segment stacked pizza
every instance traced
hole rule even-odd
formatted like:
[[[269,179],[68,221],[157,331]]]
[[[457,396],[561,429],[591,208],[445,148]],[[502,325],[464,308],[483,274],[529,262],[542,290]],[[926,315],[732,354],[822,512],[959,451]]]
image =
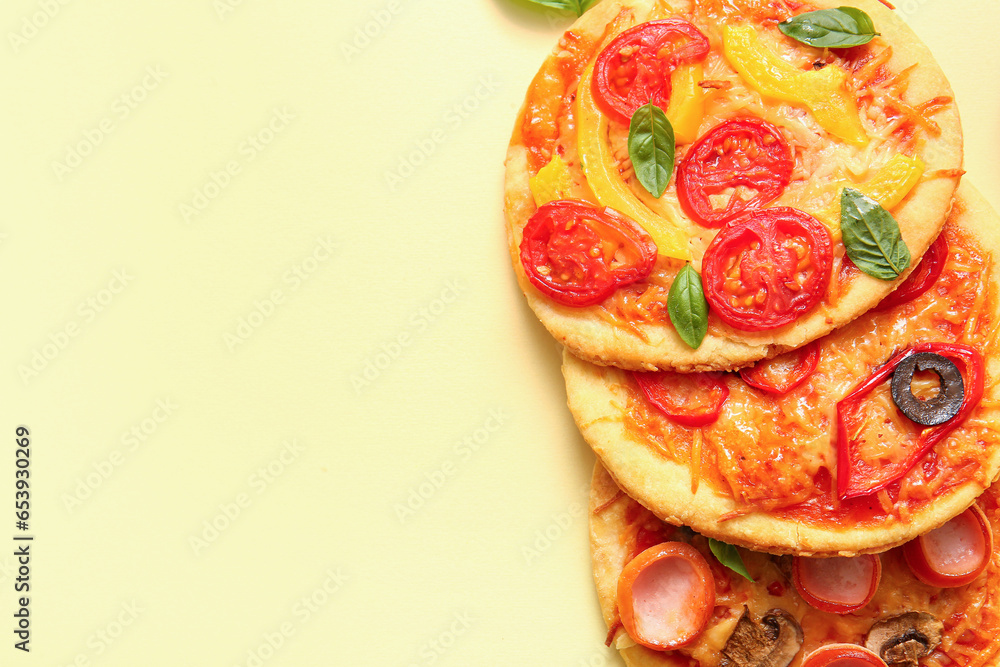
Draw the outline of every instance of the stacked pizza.
[[[609,634],[628,664],[764,666],[995,665],[1000,648],[1000,554],[994,552],[993,529],[1000,519],[1000,394],[998,370],[1000,219],[969,184],[962,184],[962,131],[950,88],[932,56],[890,8],[873,0],[837,3],[751,0],[603,0],[567,30],[529,88],[508,153],[505,201],[509,244],[517,279],[537,317],[565,348],[563,368],[570,410],[598,459],[592,487],[591,528],[595,579]]]

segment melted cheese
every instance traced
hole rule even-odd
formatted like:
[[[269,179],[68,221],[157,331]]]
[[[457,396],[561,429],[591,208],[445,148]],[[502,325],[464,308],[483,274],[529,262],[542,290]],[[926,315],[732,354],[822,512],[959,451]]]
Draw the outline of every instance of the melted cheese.
[[[839,241],[840,191],[846,186],[859,188],[892,210],[917,182],[925,167],[919,159],[907,156],[914,137],[904,138],[898,131],[906,120],[885,106],[900,96],[902,83],[890,79],[864,88],[879,91],[880,95],[865,99],[863,124],[871,139],[862,147],[829,135],[807,109],[767,98],[741,78],[718,48],[712,48],[702,64],[705,79],[721,86],[708,89],[701,100],[704,112],[697,134],[701,136],[724,119],[749,115],[757,116],[781,128],[794,153],[795,164],[790,185],[771,206],[789,206],[812,214],[829,226],[834,241]],[[607,130],[608,149],[616,164],[618,174],[632,201],[640,203],[640,214],[646,219],[648,212],[678,227],[687,238],[693,267],[700,272],[702,256],[718,230],[703,227],[689,219],[678,201],[675,178],[661,198],[654,198],[636,179],[628,154],[628,127],[613,122]],[[609,321],[662,321],[658,310],[648,311],[634,298],[627,304],[628,295],[617,294],[604,306],[614,314]],[[707,8],[698,5],[690,17],[715,45],[722,41],[722,22],[716,20],[719,9]],[[791,49],[772,35],[764,35],[769,47],[796,66],[805,66],[805,53],[820,54],[816,49]],[[665,291],[651,301],[665,303],[672,275],[657,268],[654,275],[667,287],[657,287],[655,277],[648,280],[650,291]],[[822,303],[835,307],[843,286],[833,279]],[[680,163],[687,147],[679,146],[676,162]],[[835,243],[835,257],[843,256],[843,245]],[[865,81],[854,81],[855,87],[865,85]],[[878,47],[890,54],[891,47]],[[878,55],[871,61],[882,64]],[[896,187],[886,188],[891,181]]]
[[[904,478],[898,489],[880,495],[881,508],[852,516],[849,504],[839,508],[830,491],[837,468],[835,404],[897,351],[922,341],[961,342],[975,347],[988,356],[995,347],[991,336],[998,323],[992,317],[997,296],[987,287],[991,274],[978,271],[988,258],[955,228],[946,227],[950,256],[937,283],[920,298],[885,312],[870,312],[820,341],[820,359],[815,371],[801,385],[782,396],[765,394],[745,384],[735,373],[726,377],[730,393],[716,422],[700,429],[679,426],[647,403],[637,390],[631,391],[625,418],[626,427],[667,457],[699,473],[698,481],[728,496],[743,508],[730,517],[755,511],[780,512],[782,516],[821,525],[835,525],[846,518],[863,523],[875,523],[891,516],[902,520],[940,494],[970,480],[982,482],[983,443],[996,441],[996,426],[978,417],[988,406],[979,406],[966,421],[935,447],[927,465],[917,464]],[[885,383],[862,404],[866,417],[854,437],[862,440],[862,458],[870,462],[899,460],[921,431],[898,414]]]
[[[618,210],[639,222],[655,239],[662,255],[690,260],[695,269],[701,271],[701,256],[718,230],[705,228],[689,220],[679,204],[674,181],[660,199],[649,194],[636,179],[627,151],[627,125],[593,120],[586,104],[590,92],[585,75],[603,44],[634,23],[674,15],[691,20],[706,35],[713,46],[702,63],[676,70],[672,79],[678,94],[690,87],[690,79],[700,68],[706,87],[698,87],[699,100],[691,104],[673,97],[668,112],[683,126],[676,161],[683,160],[689,135],[700,136],[724,119],[754,114],[781,128],[795,155],[791,184],[771,206],[790,206],[815,215],[831,226],[834,242],[834,276],[838,276],[843,247],[839,242],[839,193],[845,184],[861,185],[891,162],[919,151],[926,137],[936,133],[932,116],[952,101],[937,97],[913,108],[902,102],[910,70],[891,72],[886,68],[892,49],[875,39],[863,62],[842,63],[850,73],[845,84],[856,94],[867,145],[841,140],[827,132],[807,108],[767,98],[741,77],[725,57],[722,48],[724,25],[749,18],[763,44],[781,61],[806,72],[815,62],[838,67],[839,59],[828,50],[813,49],[783,38],[774,27],[777,19],[808,8],[799,4],[758,0],[680,0],[658,4],[649,17],[622,10],[603,35],[578,35],[569,30],[561,40],[554,60],[547,61],[528,91],[524,120],[514,138],[528,147],[529,162],[535,174],[555,156],[560,156],[572,172],[572,196],[594,200]],[[659,263],[652,277],[640,285],[649,292],[644,300],[620,290],[596,312],[601,318],[646,340],[646,334],[636,322],[664,322],[662,309],[673,274]],[[835,307],[846,286],[833,279],[816,312]],[[686,106],[682,121],[676,114]],[[891,209],[899,197],[886,205]]]

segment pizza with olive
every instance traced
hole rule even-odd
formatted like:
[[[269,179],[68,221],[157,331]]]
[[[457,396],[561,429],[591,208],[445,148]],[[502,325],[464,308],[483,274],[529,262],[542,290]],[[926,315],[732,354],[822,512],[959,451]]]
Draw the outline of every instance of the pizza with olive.
[[[735,372],[637,372],[591,364],[565,352],[563,367],[569,406],[581,433],[622,488],[661,518],[730,543],[775,553],[846,554],[880,551],[905,542],[962,512],[1000,474],[1000,358],[997,353],[1000,324],[1000,275],[994,261],[1000,254],[1000,218],[970,185],[962,185],[945,229],[908,279],[875,309],[811,344]]]
[[[727,370],[804,345],[864,313],[903,281],[941,230],[962,172],[962,135],[951,88],[928,50],[892,11],[875,0],[856,0],[847,8],[829,0],[703,0],[604,0],[585,13],[563,36],[530,85],[506,157],[505,210],[510,253],[518,282],[540,321],[576,355],[590,362],[636,370]]]
[[[992,537],[1000,527],[999,486],[991,486],[969,509],[939,528],[886,553],[830,558],[776,556],[715,542],[687,528],[666,524],[621,490],[599,463],[594,470],[590,499],[590,541],[594,576],[602,614],[608,627],[607,644],[618,649],[628,667],[757,667],[830,667],[837,665],[884,667],[979,667],[996,664],[1000,647],[1000,548]]]

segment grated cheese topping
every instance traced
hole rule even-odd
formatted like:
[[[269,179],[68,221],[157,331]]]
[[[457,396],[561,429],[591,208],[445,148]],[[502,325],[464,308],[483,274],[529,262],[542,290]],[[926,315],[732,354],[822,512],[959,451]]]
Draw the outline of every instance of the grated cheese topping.
[[[882,494],[878,506],[870,509],[865,501],[836,503],[834,493],[837,468],[835,405],[896,352],[919,342],[956,342],[971,345],[988,357],[996,351],[994,311],[997,297],[989,281],[990,274],[977,268],[990,262],[970,237],[950,225],[945,227],[950,252],[938,282],[918,299],[884,312],[870,312],[819,341],[820,358],[816,370],[800,385],[783,396],[767,394],[744,383],[737,373],[726,375],[730,395],[715,423],[698,429],[678,425],[647,403],[637,388],[629,388],[625,427],[667,458],[700,472],[699,482],[734,500],[739,509],[728,518],[762,510],[815,525],[835,526],[847,517],[862,525],[873,525],[888,518],[903,520],[941,494],[971,480],[988,485],[981,469],[985,450],[997,441],[996,427],[980,417],[993,406],[981,405],[905,476]],[[861,447],[865,460],[897,461],[920,433],[920,428],[900,415],[892,402],[887,382],[867,397],[862,408],[866,417],[852,437],[863,440]],[[694,463],[695,437],[701,460]]]

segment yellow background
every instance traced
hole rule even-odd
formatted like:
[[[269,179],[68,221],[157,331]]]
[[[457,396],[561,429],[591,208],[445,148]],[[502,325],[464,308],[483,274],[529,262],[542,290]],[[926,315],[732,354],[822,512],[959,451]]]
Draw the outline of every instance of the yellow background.
[[[567,414],[556,345],[530,314],[512,277],[502,229],[503,156],[526,86],[571,18],[512,0],[359,0],[126,2],[122,0],[9,0],[0,10],[1,163],[0,274],[0,509],[0,665],[391,665],[620,665],[603,644],[605,632],[592,587],[583,508],[593,459]],[[907,0],[899,9],[935,53],[954,86],[965,124],[969,178],[995,203],[1000,203],[1000,51],[997,0]],[[24,423],[32,433],[31,653],[14,650],[14,429]]]

